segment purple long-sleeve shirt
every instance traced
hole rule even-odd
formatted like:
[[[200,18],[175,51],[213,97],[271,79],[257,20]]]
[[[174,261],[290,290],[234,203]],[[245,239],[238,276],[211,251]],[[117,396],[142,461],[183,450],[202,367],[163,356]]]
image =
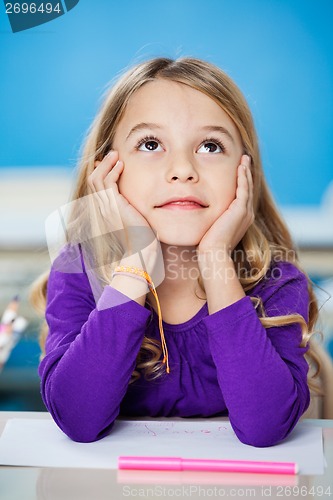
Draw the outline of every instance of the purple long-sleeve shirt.
[[[110,286],[106,286],[96,305],[87,274],[83,265],[82,271],[66,272],[53,264],[48,284],[46,318],[50,329],[46,344],[46,355],[39,367],[43,400],[58,426],[73,440],[87,442],[98,440],[109,433],[118,415],[130,416],[201,417],[228,415],[235,433],[242,442],[256,446],[270,446],[286,438],[310,403],[307,382],[308,365],[304,357],[307,347],[301,347],[301,329],[299,324],[264,329],[259,320],[257,312],[248,296],[210,315],[206,303],[192,319],[181,324],[163,324],[169,355],[170,373],[154,381],[146,381],[143,376],[133,384],[129,383],[144,336],[160,339],[157,314],[147,303],[145,308]],[[306,277],[292,263],[280,262],[274,265],[274,274],[269,275],[247,294],[261,298],[268,316],[300,313],[307,321],[309,300]]]

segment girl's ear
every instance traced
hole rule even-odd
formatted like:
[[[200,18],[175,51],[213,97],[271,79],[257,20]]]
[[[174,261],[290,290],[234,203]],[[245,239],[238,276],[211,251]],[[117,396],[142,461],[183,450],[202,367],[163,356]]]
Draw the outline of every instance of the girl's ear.
[[[102,161],[98,161],[98,160],[94,162],[94,168],[96,168],[101,162]]]

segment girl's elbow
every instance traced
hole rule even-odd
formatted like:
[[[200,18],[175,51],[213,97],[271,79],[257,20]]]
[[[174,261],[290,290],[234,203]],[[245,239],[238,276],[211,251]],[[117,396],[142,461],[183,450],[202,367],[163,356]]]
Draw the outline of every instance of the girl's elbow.
[[[282,416],[273,420],[271,417],[263,422],[262,420],[254,422],[250,427],[241,429],[234,428],[235,433],[240,441],[245,444],[256,447],[270,447],[278,444],[288,437],[299,420],[302,412],[298,408],[298,411],[295,410],[288,415],[290,416],[286,419]]]
[[[84,417],[67,413],[56,408],[55,405],[50,405],[48,409],[54,421],[61,431],[69,437],[73,441],[83,443],[95,442],[105,437],[111,432],[116,418],[112,418],[107,426],[103,426],[100,422],[95,421],[87,416]]]
[[[255,432],[248,432],[250,433],[238,432],[235,431],[238,438],[242,443],[250,446],[257,447],[267,447],[274,446],[280,442],[285,438],[281,434],[277,435],[270,430],[269,432],[264,432],[262,430]]]
[[[81,426],[78,424],[72,427],[62,427],[61,430],[73,441],[83,443],[88,443],[98,441],[103,438],[107,436],[111,431],[114,424],[114,421],[104,429],[100,431],[93,427],[89,428]]]
[[[281,440],[281,433],[276,431],[276,425],[271,425],[267,422],[263,422],[258,419],[250,422],[238,422],[239,425],[233,425],[232,420],[230,420],[231,424],[236,435],[240,442],[246,445],[257,447],[267,447],[272,446]]]

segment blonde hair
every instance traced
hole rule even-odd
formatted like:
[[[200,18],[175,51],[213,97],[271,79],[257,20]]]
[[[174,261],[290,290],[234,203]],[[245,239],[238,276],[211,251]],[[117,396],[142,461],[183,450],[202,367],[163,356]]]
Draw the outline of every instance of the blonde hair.
[[[141,63],[126,71],[107,93],[103,104],[88,133],[80,162],[78,178],[72,200],[77,200],[89,194],[88,177],[93,171],[96,160],[102,160],[112,146],[117,126],[123,116],[130,98],[139,89],[148,82],[158,79],[163,79],[184,84],[205,94],[215,101],[230,117],[239,131],[245,153],[250,156],[254,188],[253,199],[255,219],[233,253],[233,257],[240,281],[245,291],[251,290],[266,274],[273,262],[278,259],[288,261],[300,268],[296,251],[288,230],[275,205],[264,178],[256,133],[250,109],[243,95],[231,78],[221,70],[212,64],[195,58],[183,57],[176,60],[165,58],[155,58]],[[302,271],[307,276],[309,299],[309,317],[307,322],[300,314],[295,314],[271,317],[266,316],[262,303],[257,297],[250,297],[254,305],[261,313],[260,321],[265,328],[297,323],[301,326],[303,347],[308,343],[317,319],[318,312],[317,303],[309,277]],[[157,378],[165,368],[161,360],[161,345],[158,341],[145,337],[140,350],[131,382],[139,378],[141,369],[146,378]],[[110,246],[105,244],[105,239],[92,238],[90,255],[94,255],[94,268],[99,270],[101,282],[108,283],[114,266],[122,258],[122,249],[110,233],[109,237],[113,250],[112,264],[105,266],[109,259]],[[83,234],[87,232],[87,224],[92,226],[100,222],[74,204],[68,227],[70,241],[79,241]],[[33,287],[31,298],[34,305],[45,310],[48,274],[45,274]],[[43,353],[45,352],[45,342],[48,325],[44,324],[40,341]],[[311,350],[311,344],[307,356],[319,367],[318,360]],[[310,379],[309,387],[315,388]],[[202,289],[202,283],[199,278],[199,283]]]

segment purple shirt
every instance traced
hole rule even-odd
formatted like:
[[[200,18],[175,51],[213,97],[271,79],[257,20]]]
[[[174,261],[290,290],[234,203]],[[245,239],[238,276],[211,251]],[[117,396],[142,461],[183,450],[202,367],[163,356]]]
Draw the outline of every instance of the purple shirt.
[[[49,328],[46,346],[46,355],[39,367],[43,400],[58,426],[74,441],[88,442],[100,439],[109,433],[118,415],[127,416],[204,417],[227,415],[236,434],[242,442],[256,446],[268,446],[276,444],[288,435],[309,405],[309,392],[307,384],[308,365],[304,357],[307,347],[300,347],[301,329],[299,324],[264,329],[259,320],[257,312],[248,296],[210,315],[206,303],[191,320],[175,325],[164,322],[164,331],[169,353],[170,373],[154,381],[146,381],[142,374],[139,380],[128,385],[145,334],[153,339],[160,339],[157,314],[147,305],[143,307],[110,286],[105,287],[97,305],[84,266],[81,273],[79,264],[75,272],[63,272],[54,262],[48,284],[46,318]],[[275,273],[267,275],[248,295],[262,297],[267,316],[300,313],[307,321],[309,300],[306,277],[292,263],[280,262],[274,264]]]

